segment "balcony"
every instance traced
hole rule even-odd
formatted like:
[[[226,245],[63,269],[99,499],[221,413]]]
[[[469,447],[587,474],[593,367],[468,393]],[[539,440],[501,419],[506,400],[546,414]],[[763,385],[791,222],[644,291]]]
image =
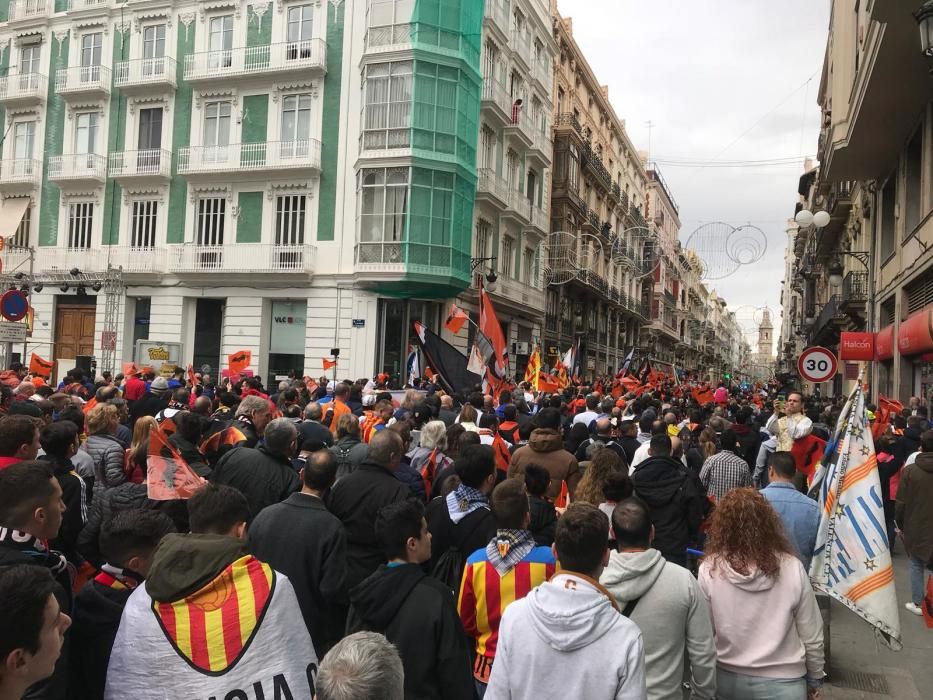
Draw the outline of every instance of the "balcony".
[[[36,159],[8,159],[0,162],[0,184],[7,189],[16,186],[31,188],[39,184],[42,177],[42,162]]]
[[[110,4],[110,0],[68,0],[67,5],[67,10],[69,13],[76,12],[100,10],[105,10],[109,8]]]
[[[47,271],[67,271],[76,267],[86,273],[105,272],[109,267],[120,268],[127,274],[154,274],[167,272],[167,251],[164,247],[144,248],[135,248],[128,246],[111,246],[103,245],[95,248],[74,248],[41,246],[37,248],[37,267]]]
[[[823,344],[833,345],[838,341],[838,333],[834,327],[834,322],[841,317],[839,308],[840,300],[839,295],[833,295],[823,307],[819,314],[816,318],[810,331],[810,345]]]
[[[529,156],[537,160],[545,167],[550,167],[552,160],[553,144],[551,140],[551,129],[545,125],[543,129],[532,128],[532,144],[528,151]]]
[[[235,48],[227,50],[197,53],[185,57],[184,78],[190,82],[205,82],[226,80],[245,76],[287,74],[296,72],[322,74],[326,72],[326,42],[320,39],[314,39],[306,41],[278,43],[260,46]]]
[[[507,0],[487,0],[485,4],[484,17],[487,26],[492,26],[499,34],[500,40],[504,42],[508,41],[510,20],[508,4]]]
[[[178,175],[249,174],[260,172],[287,172],[321,170],[321,143],[314,139],[305,140],[207,146],[183,147],[178,150]]]
[[[488,80],[484,78],[482,92],[482,99],[481,106],[485,110],[484,116],[491,117],[490,121],[501,127],[510,124],[512,120],[512,101],[504,85],[494,79]]]
[[[526,71],[531,71],[534,65],[533,60],[531,43],[527,33],[513,30],[511,33],[511,38],[509,44],[509,48],[511,48],[515,57],[522,63]]]
[[[190,243],[168,246],[168,259],[170,270],[176,273],[217,273],[221,274],[240,273],[267,273],[311,275],[314,270],[315,247],[310,245],[283,245],[244,243],[214,246],[203,246]]]
[[[0,260],[2,260],[2,269],[7,275],[19,272],[27,272],[29,269],[29,264],[31,253],[30,248],[12,244],[10,241],[14,241],[16,237],[10,237],[6,246],[0,254]]]
[[[533,117],[529,114],[525,114],[526,105],[521,108],[513,111],[514,113],[505,125],[503,131],[507,137],[512,137],[520,150],[524,150],[531,149],[534,143],[533,129],[534,131]]]
[[[508,206],[510,199],[510,195],[508,186],[505,180],[496,174],[494,170],[489,168],[480,168],[477,172],[477,189],[476,196],[477,200],[484,200],[489,202],[499,208],[504,208]]]
[[[157,180],[168,180],[171,176],[171,152],[165,149],[147,149],[116,152],[110,154],[109,173],[110,178],[123,179],[150,178]]]
[[[111,74],[110,69],[105,66],[95,65],[88,66],[75,66],[61,69],[56,72],[56,92],[64,97],[74,99],[100,97],[107,95],[110,91]]]
[[[550,231],[549,218],[549,214],[538,206],[532,205],[530,215],[531,213],[530,226],[543,235],[547,235]]]
[[[78,184],[82,183],[93,184],[102,184],[106,181],[107,173],[107,163],[106,156],[90,153],[51,156],[48,161],[48,179],[55,182]]]
[[[508,192],[508,207],[502,216],[516,219],[522,224],[531,224],[531,211],[532,207],[531,202],[523,192],[511,188]]]
[[[584,146],[582,153],[582,165],[591,172],[607,192],[611,192],[612,184],[612,178],[602,161],[595,151],[594,152],[588,144]]]
[[[839,306],[840,311],[848,315],[858,326],[862,326],[866,318],[867,304],[869,300],[868,272],[848,272],[844,278],[841,297]]]
[[[498,276],[496,292],[490,292],[495,297],[500,297],[496,300],[497,304],[501,302],[510,305],[520,305],[538,315],[545,307],[545,292],[529,284],[508,277],[503,274]],[[478,282],[474,278],[474,287],[478,289]]]
[[[47,88],[47,77],[39,73],[25,73],[27,74],[10,75],[0,78],[0,103],[9,106],[39,104],[45,100]]]
[[[116,63],[114,69],[114,85],[127,94],[136,94],[154,89],[176,88],[176,62],[174,58],[167,56],[162,57],[122,61]]]
[[[555,131],[572,131],[582,138],[582,126],[578,118],[573,113],[559,113],[554,123],[554,127]]]
[[[12,25],[20,25],[28,23],[43,23],[54,11],[54,0],[10,0],[8,14],[8,23]]]

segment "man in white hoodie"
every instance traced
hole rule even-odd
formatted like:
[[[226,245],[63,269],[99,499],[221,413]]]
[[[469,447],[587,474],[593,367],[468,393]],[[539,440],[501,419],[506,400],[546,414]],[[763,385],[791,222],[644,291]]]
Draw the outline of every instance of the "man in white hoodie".
[[[561,697],[591,700],[646,700],[644,652],[641,633],[635,624],[620,613],[611,594],[597,581],[610,556],[606,546],[607,516],[594,506],[582,503],[571,505],[558,522],[553,550],[562,567],[556,575],[507,608],[500,624],[496,659],[484,700],[537,700],[559,693]]]
[[[642,630],[645,648],[647,696],[649,700],[682,700],[681,682],[684,676],[684,648],[691,664],[693,700],[712,700],[716,694],[716,655],[714,638],[708,605],[695,579],[688,570],[680,566],[668,564],[658,550],[651,548],[654,532],[647,506],[639,498],[629,498],[616,505],[611,517],[618,550],[612,553],[599,581],[613,594],[620,609]]]

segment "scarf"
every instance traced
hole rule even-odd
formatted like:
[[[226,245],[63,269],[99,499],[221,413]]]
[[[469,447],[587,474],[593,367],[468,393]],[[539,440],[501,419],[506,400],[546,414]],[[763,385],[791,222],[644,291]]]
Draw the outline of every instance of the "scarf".
[[[133,590],[144,580],[137,574],[129,570],[113,566],[109,564],[104,564],[94,581],[106,587],[116,590]]]
[[[487,496],[478,490],[461,483],[456,489],[447,495],[446,502],[450,519],[456,525],[471,513],[481,508],[489,509],[488,499]]]
[[[495,568],[501,577],[505,576],[533,550],[536,544],[531,532],[523,529],[498,529],[495,538],[489,542],[486,548],[486,555],[488,560]]]
[[[48,549],[46,545],[34,536],[24,532],[0,526],[0,545],[17,550],[33,560],[33,563],[45,566],[56,576],[65,571],[68,566],[67,560],[63,554],[57,551]]]

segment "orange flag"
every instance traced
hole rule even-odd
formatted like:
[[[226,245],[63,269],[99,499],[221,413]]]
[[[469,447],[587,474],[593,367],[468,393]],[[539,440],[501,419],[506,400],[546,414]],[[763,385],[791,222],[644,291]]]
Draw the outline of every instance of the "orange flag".
[[[252,358],[250,350],[242,350],[228,356],[228,367],[231,373],[238,374],[250,366]]]
[[[545,393],[557,393],[560,391],[559,380],[552,375],[543,373],[539,373],[538,390]]]
[[[160,429],[154,429],[150,432],[147,462],[147,492],[150,499],[160,501],[182,499],[188,499],[207,482],[196,474],[168,441],[164,432]]]
[[[333,360],[326,358],[322,358],[323,369],[326,371],[331,369],[337,366],[337,360]]]
[[[463,326],[468,320],[468,315],[456,305],[452,305],[450,314],[445,322],[445,326],[449,331],[455,335],[459,333]]]
[[[50,378],[54,364],[53,362],[43,359],[35,353],[32,353],[29,368],[29,373],[47,378]]]
[[[491,301],[485,290],[480,289],[480,317],[479,330],[488,338],[494,349],[496,375],[500,378],[506,377],[508,370],[508,352],[505,338]]]

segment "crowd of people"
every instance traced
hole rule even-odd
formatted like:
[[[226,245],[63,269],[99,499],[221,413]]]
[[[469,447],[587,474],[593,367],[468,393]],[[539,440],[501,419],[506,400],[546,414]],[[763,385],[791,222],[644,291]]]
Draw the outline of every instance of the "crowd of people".
[[[842,405],[769,385],[720,384],[715,391],[695,378],[667,378],[624,392],[612,378],[543,395],[524,383],[493,395],[478,390],[453,396],[434,384],[395,395],[378,380],[289,379],[268,392],[257,377],[222,383],[181,370],[169,379],[131,366],[127,374],[93,380],[75,369],[55,387],[14,366],[0,381],[0,698],[149,698],[479,699],[560,697],[680,700],[686,688],[698,699],[820,698],[824,673],[823,624],[808,574],[820,519],[816,502],[805,494],[807,469],[794,443],[832,429]],[[879,467],[891,538],[901,531],[912,568],[910,612],[919,613],[933,544],[929,499],[933,496],[933,434],[919,400],[899,414],[878,441]],[[182,468],[191,469],[200,485],[189,498],[174,486]]]

